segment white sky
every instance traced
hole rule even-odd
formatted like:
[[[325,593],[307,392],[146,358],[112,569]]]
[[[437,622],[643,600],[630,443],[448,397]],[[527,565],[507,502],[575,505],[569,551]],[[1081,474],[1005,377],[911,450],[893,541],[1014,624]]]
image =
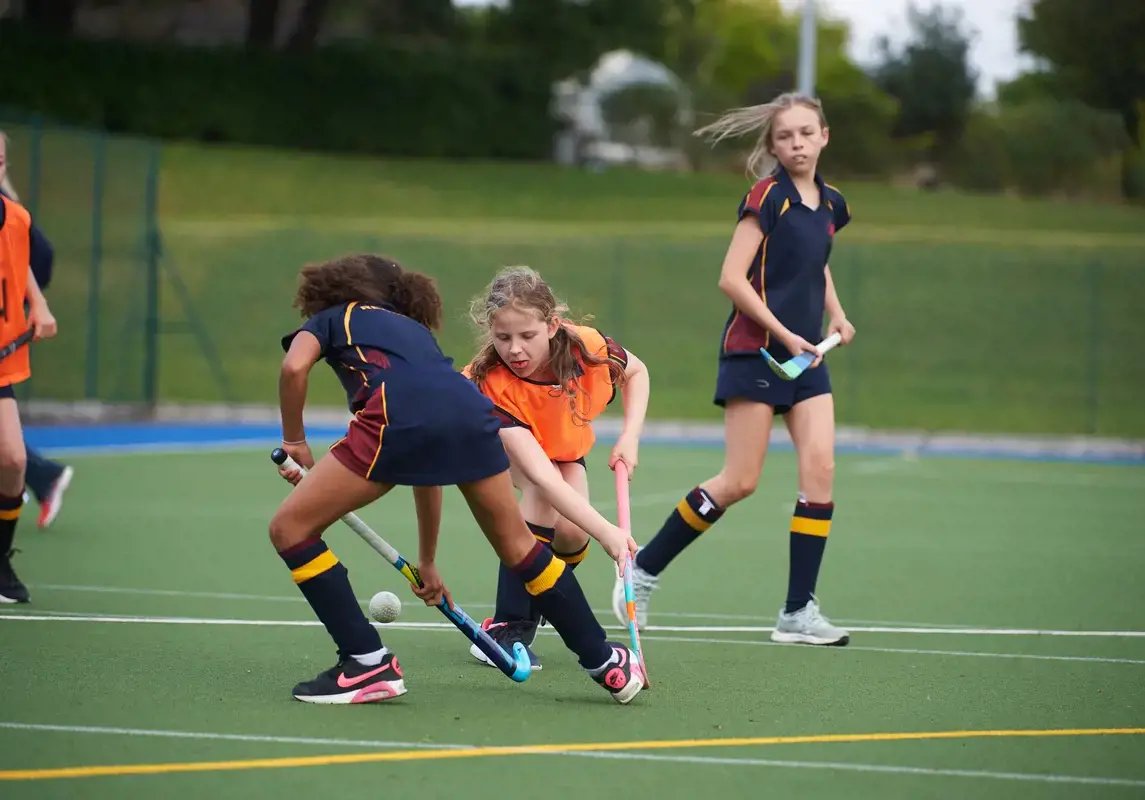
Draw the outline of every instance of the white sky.
[[[979,71],[979,91],[985,96],[993,96],[995,81],[1009,79],[1030,66],[1029,59],[1018,54],[1016,17],[1028,4],[1030,0],[944,0],[943,5],[961,7],[963,14],[964,24],[973,34],[971,54],[972,65]],[[860,63],[868,63],[875,53],[874,42],[881,35],[886,35],[894,42],[902,41],[908,33],[906,18],[908,0],[819,0],[822,12],[847,20],[851,29],[850,56]],[[802,0],[780,0],[787,8],[801,8]],[[936,0],[914,0],[917,6],[925,9],[934,5]]]
[[[971,53],[972,63],[979,72],[979,92],[988,98],[993,95],[995,82],[1011,78],[1028,66],[1028,61],[1019,55],[1015,19],[1017,13],[1028,5],[1029,0],[943,0],[944,5],[962,7],[966,26],[975,33]],[[900,41],[907,35],[906,12],[909,0],[818,0],[823,12],[847,20],[851,28],[850,56],[860,64],[869,62],[874,53],[874,43],[878,36],[885,34],[894,42]],[[483,5],[498,0],[453,0],[458,5]],[[803,0],[780,0],[787,7],[793,9],[801,7]],[[936,0],[914,0],[919,7],[926,8],[932,6]]]

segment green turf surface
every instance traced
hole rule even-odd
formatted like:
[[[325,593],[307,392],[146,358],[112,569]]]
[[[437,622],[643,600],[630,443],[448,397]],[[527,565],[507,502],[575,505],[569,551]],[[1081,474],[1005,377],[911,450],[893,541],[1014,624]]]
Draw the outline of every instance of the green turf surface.
[[[787,526],[794,498],[794,461],[786,452],[771,455],[761,488],[666,572],[644,640],[653,689],[620,708],[586,678],[549,630],[536,643],[545,668],[520,686],[472,660],[463,635],[447,628],[382,628],[405,668],[409,695],[385,705],[350,708],[312,707],[289,699],[290,685],[329,666],[334,651],[266,541],[266,522],[286,490],[262,451],[211,454],[76,457],[77,475],[60,518],[47,533],[23,524],[17,566],[33,592],[33,605],[0,609],[0,614],[82,618],[0,622],[0,721],[64,730],[0,728],[0,772],[74,766],[156,764],[387,753],[398,761],[129,776],[86,777],[0,784],[4,798],[163,796],[176,800],[204,795],[305,797],[337,785],[339,793],[416,793],[431,797],[533,797],[541,785],[572,797],[575,786],[626,786],[638,796],[754,795],[762,785],[777,796],[934,797],[1135,797],[1145,790],[1145,736],[1119,736],[784,743],[782,737],[961,731],[1145,728],[1145,637],[1002,634],[1000,630],[1145,632],[1145,602],[1139,578],[1145,547],[1139,534],[1145,473],[1138,469],[1080,465],[841,456],[838,465],[836,519],[819,587],[825,612],[854,630],[850,648],[830,649],[771,645],[765,632],[710,629],[771,626],[785,590]],[[636,538],[645,542],[681,494],[720,465],[718,451],[648,446],[632,487]],[[456,601],[479,619],[493,600],[495,562],[455,492],[448,492],[439,561]],[[418,605],[399,576],[342,525],[327,534],[363,600],[385,588],[403,598],[402,623],[439,623],[441,615]],[[720,739],[780,736],[779,741],[740,746],[626,746],[606,754],[477,755],[461,759],[419,754],[425,746],[557,745]],[[361,515],[403,552],[417,548],[409,492],[400,490]],[[612,580],[608,561],[595,547],[577,573],[603,623],[624,636],[606,611]],[[595,501],[605,514],[614,515],[611,476],[598,453],[589,461]],[[95,615],[194,619],[196,624],[94,621]]]

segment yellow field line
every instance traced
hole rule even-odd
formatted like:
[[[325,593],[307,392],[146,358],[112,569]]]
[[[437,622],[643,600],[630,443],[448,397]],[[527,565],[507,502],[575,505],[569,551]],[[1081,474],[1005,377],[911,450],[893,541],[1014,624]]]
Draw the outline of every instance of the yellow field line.
[[[181,773],[342,765],[387,762],[430,761],[576,752],[591,752],[757,746],[792,744],[857,743],[987,738],[1031,738],[1121,735],[1145,735],[1145,728],[1098,728],[1089,729],[1002,730],[837,734],[709,739],[665,740],[489,747],[449,750],[425,750],[198,762],[94,766],[0,771],[0,780],[35,780]]]

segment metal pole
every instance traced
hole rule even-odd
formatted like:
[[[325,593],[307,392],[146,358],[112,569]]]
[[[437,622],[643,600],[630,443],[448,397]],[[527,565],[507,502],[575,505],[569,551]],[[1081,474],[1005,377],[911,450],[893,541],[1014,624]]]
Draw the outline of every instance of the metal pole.
[[[161,146],[156,142],[151,144],[151,148],[146,186],[145,230],[146,308],[144,347],[144,359],[142,380],[144,400],[153,412],[158,400],[158,381],[160,306],[160,235],[158,221],[158,200]]]
[[[816,0],[803,0],[798,69],[798,93],[814,97],[816,81],[816,13]]]
[[[105,133],[96,132],[93,144],[93,169],[89,273],[85,384],[85,398],[94,399],[98,394],[100,347],[100,315],[103,247],[103,225],[102,212],[105,178]]]

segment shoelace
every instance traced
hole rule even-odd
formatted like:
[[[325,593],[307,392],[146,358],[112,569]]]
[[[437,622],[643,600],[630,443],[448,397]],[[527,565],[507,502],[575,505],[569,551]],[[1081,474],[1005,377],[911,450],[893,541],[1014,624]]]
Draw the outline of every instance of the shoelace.
[[[803,611],[806,621],[812,625],[816,625],[831,626],[830,622],[821,612],[816,598],[814,596]]]
[[[634,571],[633,576],[633,588],[634,600],[639,607],[648,601],[652,592],[657,587],[657,579],[642,572]]]

